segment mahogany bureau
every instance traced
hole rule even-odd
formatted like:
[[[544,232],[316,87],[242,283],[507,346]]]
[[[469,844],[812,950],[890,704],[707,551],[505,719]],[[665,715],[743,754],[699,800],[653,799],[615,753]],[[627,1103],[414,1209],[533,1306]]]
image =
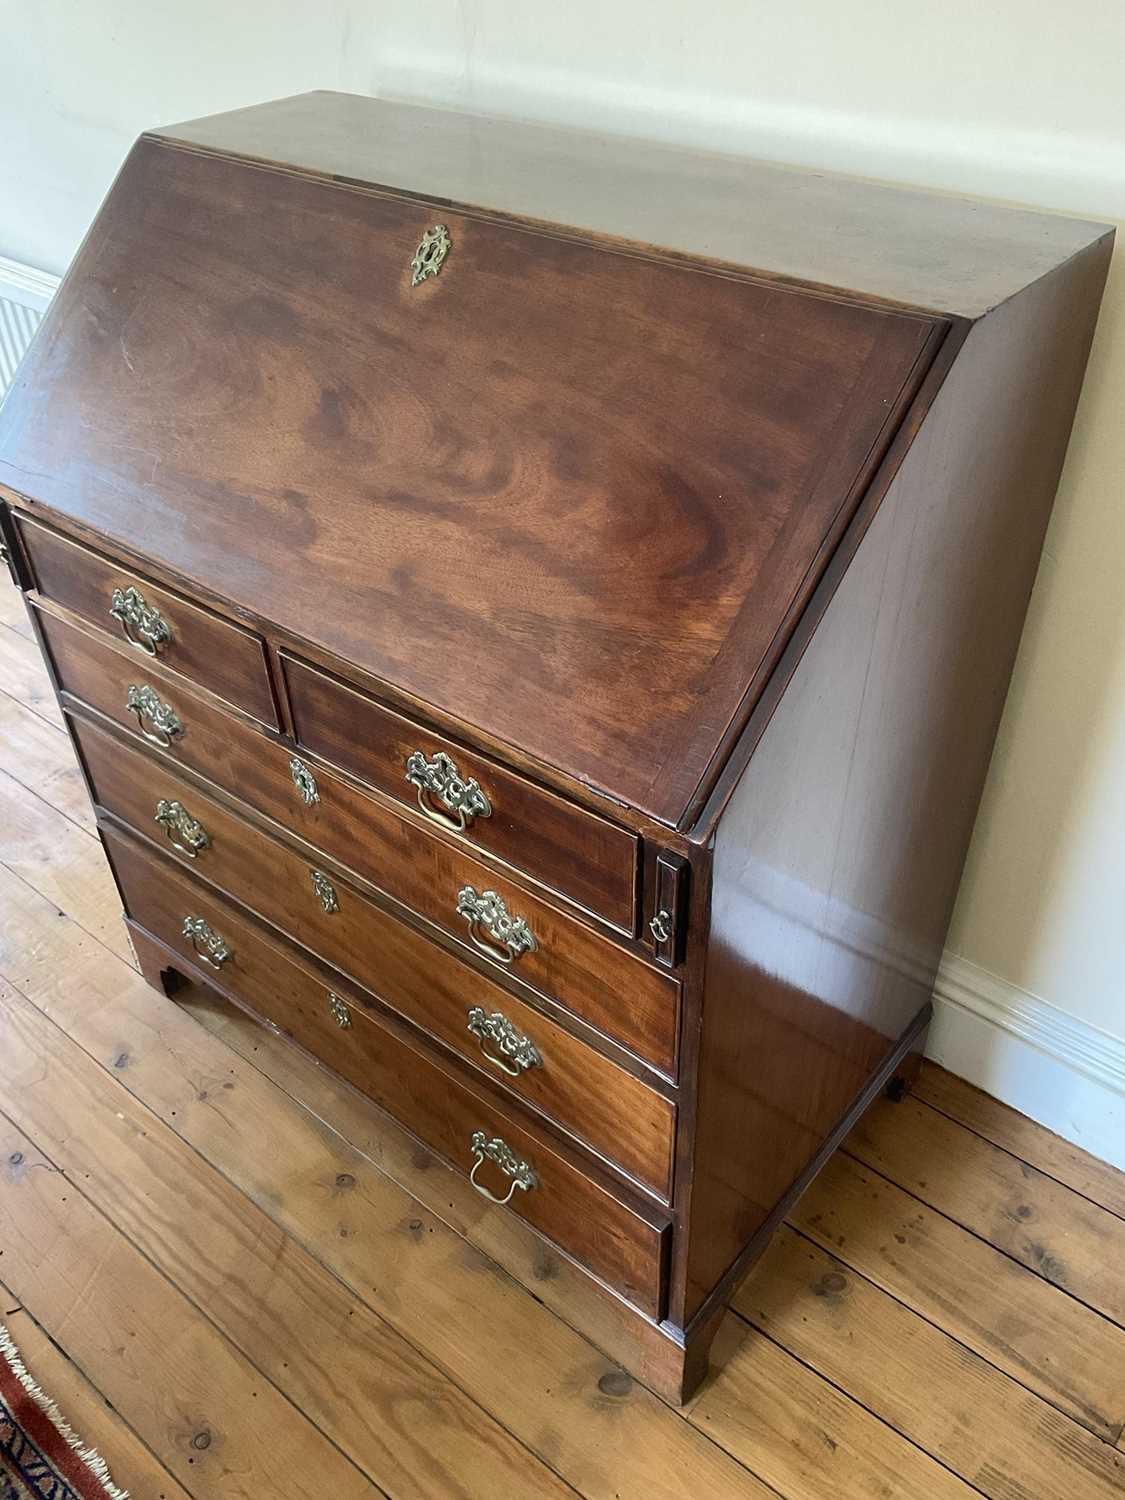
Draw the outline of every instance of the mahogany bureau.
[[[156,988],[205,982],[302,1044],[581,1269],[565,1314],[643,1381],[678,1401],[704,1376],[710,1341],[736,1282],[866,1103],[910,1077],[1074,413],[1112,245],[1105,227],[687,151],[321,92],[149,133],[131,151],[0,411],[0,508],[5,554],[28,603],[82,762],[143,973]]]

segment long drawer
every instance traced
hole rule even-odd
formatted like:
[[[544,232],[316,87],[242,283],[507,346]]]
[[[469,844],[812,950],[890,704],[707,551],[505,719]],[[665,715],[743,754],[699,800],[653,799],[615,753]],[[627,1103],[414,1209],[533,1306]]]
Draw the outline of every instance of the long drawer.
[[[170,855],[199,873],[462,1054],[475,1068],[491,1057],[496,1080],[662,1196],[670,1194],[675,1110],[668,1100],[499,986],[291,849],[253,827],[158,764],[119,745],[109,734],[84,722],[75,726],[100,804],[131,827],[157,840],[167,835]]]
[[[220,987],[287,1033],[383,1107],[453,1165],[466,1172],[482,1194],[507,1201],[512,1209],[651,1317],[660,1317],[667,1218],[658,1211],[614,1193],[609,1183],[586,1174],[539,1135],[531,1122],[505,1110],[398,1037],[365,1010],[324,986],[322,979],[197,882],[109,827],[103,832],[130,918],[181,956],[189,970]]]
[[[39,592],[126,642],[139,659],[157,660],[275,729],[279,725],[262,639],[251,631],[189,601],[17,512],[13,513]]]
[[[41,623],[62,687],[92,706],[162,741],[164,754],[183,763],[367,879],[490,960],[499,972],[507,969],[671,1076],[675,1069],[680,987],[677,980],[477,861],[329,771],[294,758],[288,749],[151,672],[135,671],[133,662],[41,610]],[[512,921],[522,918],[534,947],[511,948],[501,951],[486,929],[500,930],[501,916],[481,909],[491,892]],[[136,718],[127,707],[133,690],[150,692]]]

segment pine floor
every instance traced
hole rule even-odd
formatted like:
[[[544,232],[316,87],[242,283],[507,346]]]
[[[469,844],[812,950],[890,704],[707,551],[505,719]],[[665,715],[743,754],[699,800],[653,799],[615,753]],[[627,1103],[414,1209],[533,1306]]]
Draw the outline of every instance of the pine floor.
[[[683,1413],[624,1376],[565,1322],[570,1267],[317,1067],[215,1000],[162,1001],[136,974],[79,778],[17,596],[0,589],[0,1311],[36,1376],[139,1500],[228,1500],[584,1496],[597,1500],[781,1496],[788,1500],[956,1500],[1084,1500],[1125,1494],[1125,1178],[937,1069],[926,1071],[914,1097],[876,1107],[802,1202],[736,1300],[717,1341],[720,1368]]]

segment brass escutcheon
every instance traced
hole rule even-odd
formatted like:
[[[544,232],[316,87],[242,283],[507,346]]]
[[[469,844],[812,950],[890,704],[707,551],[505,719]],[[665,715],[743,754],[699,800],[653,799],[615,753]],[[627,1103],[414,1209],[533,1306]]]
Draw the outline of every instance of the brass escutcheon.
[[[327,997],[329,1010],[338,1026],[343,1029],[351,1029],[352,1023],[349,1008],[343,1000],[334,992],[328,991]]]
[[[336,890],[330,879],[319,870],[311,869],[310,876],[313,889],[325,912],[331,914],[339,911],[339,902]]]
[[[317,783],[310,768],[298,757],[292,756],[289,761],[290,772],[295,786],[299,795],[306,806],[312,806],[318,803],[320,799]]]
[[[447,227],[443,224],[436,224],[425,231],[411,262],[411,286],[416,287],[426,279],[438,275],[451,248],[451,240]]]

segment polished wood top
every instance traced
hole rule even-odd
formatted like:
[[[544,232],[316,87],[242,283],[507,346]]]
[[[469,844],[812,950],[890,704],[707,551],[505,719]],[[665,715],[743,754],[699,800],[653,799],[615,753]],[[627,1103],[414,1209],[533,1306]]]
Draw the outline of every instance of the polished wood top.
[[[321,91],[167,127],[156,134],[197,146],[416,194],[438,203],[469,205],[603,235],[975,319],[1107,232],[1107,226],[845,176],[609,135]]]

